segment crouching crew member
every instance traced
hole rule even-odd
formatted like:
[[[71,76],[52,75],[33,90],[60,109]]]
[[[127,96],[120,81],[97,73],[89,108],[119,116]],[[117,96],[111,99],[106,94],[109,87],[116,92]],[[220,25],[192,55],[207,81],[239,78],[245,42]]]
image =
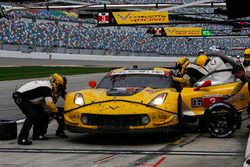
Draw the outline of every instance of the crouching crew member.
[[[208,74],[208,73],[205,69],[200,67],[200,66],[190,63],[190,60],[185,56],[183,56],[177,61],[175,66],[175,70],[177,70],[177,76],[172,78],[174,79],[173,80],[179,83],[180,83],[181,87],[190,87],[194,85],[199,79]]]
[[[54,113],[58,113],[58,109],[54,102],[53,95],[63,91],[61,90],[64,89],[65,91],[65,80],[63,76],[59,74],[55,73],[49,80],[38,80],[29,82],[25,84],[18,89],[13,93],[13,97],[14,101],[20,109],[26,116],[26,118],[24,122],[21,130],[18,137],[18,144],[25,145],[31,145],[32,141],[28,140],[30,130],[33,125],[33,133],[32,140],[45,140],[49,139],[45,135],[47,130],[49,117],[51,112]]]

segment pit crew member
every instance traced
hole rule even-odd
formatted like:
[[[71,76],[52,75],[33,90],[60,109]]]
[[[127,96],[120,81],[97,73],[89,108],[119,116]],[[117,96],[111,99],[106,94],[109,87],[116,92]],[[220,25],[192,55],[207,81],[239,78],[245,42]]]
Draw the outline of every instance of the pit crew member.
[[[65,84],[63,76],[55,72],[49,80],[37,80],[29,82],[23,85],[13,93],[13,97],[14,101],[20,109],[26,116],[26,118],[23,125],[18,137],[18,144],[25,145],[31,145],[32,141],[28,140],[30,130],[33,125],[33,140],[46,140],[48,139],[45,135],[48,125],[49,116],[50,112],[58,113],[58,110],[53,99],[53,94],[57,94],[59,92],[63,89],[65,90]]]
[[[173,77],[173,80],[179,83],[180,83],[181,87],[189,87],[193,86],[195,82],[196,82],[202,77],[208,74],[208,72],[203,68],[195,64],[192,64],[189,59],[185,56],[184,56],[180,58],[179,58],[175,66],[175,70],[177,70],[177,76]]]

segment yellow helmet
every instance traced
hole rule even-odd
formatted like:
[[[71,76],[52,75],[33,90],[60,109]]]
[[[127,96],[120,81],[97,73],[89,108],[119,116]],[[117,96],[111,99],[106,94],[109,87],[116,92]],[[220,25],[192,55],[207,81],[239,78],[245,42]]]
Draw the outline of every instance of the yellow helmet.
[[[184,57],[179,58],[176,63],[175,68],[175,70],[179,70],[183,76],[184,72],[184,71],[186,67],[190,62],[190,61],[186,56],[182,56]]]
[[[203,54],[201,55],[200,55],[196,58],[195,63],[197,65],[201,67],[203,67],[207,64],[209,60],[208,56],[207,56]]]
[[[55,73],[49,77],[49,79],[53,87],[53,90],[58,93],[59,92],[66,89],[67,80],[66,77],[63,76],[63,75],[56,73]]]
[[[244,50],[244,55],[246,55],[250,56],[250,48],[248,48]]]

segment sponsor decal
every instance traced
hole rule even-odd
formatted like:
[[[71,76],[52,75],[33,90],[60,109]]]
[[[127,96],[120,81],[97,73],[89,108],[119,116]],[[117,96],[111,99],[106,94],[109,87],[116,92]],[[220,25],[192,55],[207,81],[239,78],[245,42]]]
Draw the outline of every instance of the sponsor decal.
[[[118,25],[122,25],[139,24],[151,24],[168,23],[169,21],[168,12],[149,11],[141,11],[139,12],[112,12],[113,15]]]
[[[130,11],[128,14],[123,17],[120,13],[117,14],[119,17],[120,18],[123,20],[126,20],[130,15]]]
[[[213,58],[211,62],[210,60],[210,64],[212,65],[216,65],[216,60],[214,59]]]
[[[114,110],[118,108],[120,107],[118,106],[114,106],[116,107],[110,106],[108,107],[113,110]]]
[[[167,27],[165,28],[164,29],[164,30],[167,36],[201,36],[202,34],[202,28],[200,27],[191,27],[193,28],[187,27]]]

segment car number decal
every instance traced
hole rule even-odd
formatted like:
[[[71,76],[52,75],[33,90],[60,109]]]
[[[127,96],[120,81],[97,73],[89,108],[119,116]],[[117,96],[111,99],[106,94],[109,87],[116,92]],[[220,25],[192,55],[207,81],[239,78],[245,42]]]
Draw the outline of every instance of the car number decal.
[[[203,106],[202,98],[200,97],[198,98],[191,98],[191,104],[192,108],[201,107]]]

